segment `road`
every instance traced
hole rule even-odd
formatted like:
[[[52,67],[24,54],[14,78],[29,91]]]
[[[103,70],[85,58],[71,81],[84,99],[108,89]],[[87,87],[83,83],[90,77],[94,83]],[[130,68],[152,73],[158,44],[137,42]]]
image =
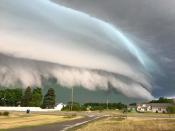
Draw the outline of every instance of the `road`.
[[[43,125],[44,126],[30,127],[17,129],[13,129],[13,131],[65,131],[71,128],[82,125],[95,120],[103,118],[105,116],[98,117],[100,116],[86,116],[86,117],[79,119],[68,121],[55,124]]]

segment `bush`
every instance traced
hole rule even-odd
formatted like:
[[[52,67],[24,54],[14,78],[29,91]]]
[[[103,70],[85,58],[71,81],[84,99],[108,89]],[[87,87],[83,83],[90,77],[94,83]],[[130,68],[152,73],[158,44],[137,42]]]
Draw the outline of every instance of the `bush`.
[[[3,113],[4,116],[9,116],[10,113],[6,111],[6,112]]]
[[[30,112],[30,110],[28,108],[26,112],[28,115]]]
[[[167,113],[171,114],[175,114],[175,106],[171,106],[167,107]]]

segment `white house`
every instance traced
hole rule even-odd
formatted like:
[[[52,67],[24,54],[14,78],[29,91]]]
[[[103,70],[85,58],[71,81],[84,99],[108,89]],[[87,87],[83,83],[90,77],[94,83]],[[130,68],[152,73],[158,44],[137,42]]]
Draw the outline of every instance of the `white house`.
[[[166,113],[167,112],[166,108],[167,110],[167,107],[171,106],[174,104],[166,103],[144,103],[142,104],[137,104],[136,106],[136,110],[139,112],[153,112],[162,113]]]

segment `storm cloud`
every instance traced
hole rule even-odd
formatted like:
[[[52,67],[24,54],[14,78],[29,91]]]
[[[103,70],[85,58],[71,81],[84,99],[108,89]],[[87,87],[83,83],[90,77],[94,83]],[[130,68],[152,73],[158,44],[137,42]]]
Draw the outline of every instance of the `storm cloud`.
[[[152,99],[153,97],[151,91],[157,88],[152,86],[156,80],[155,74],[161,74],[158,64],[152,57],[153,53],[152,52],[154,46],[144,46],[148,42],[141,39],[138,34],[132,34],[130,30],[126,31],[122,26],[129,27],[129,26],[121,25],[123,17],[118,20],[118,25],[116,21],[117,20],[111,21],[104,16],[98,16],[98,11],[94,11],[95,14],[87,10],[82,11],[76,7],[64,6],[49,0],[39,0],[35,1],[21,0],[12,1],[8,0],[0,0],[0,37],[0,52],[3,54],[0,54],[0,69],[1,85],[11,85],[16,83],[20,83],[25,86],[32,85],[42,85],[42,77],[52,77],[56,78],[58,83],[68,87],[80,85],[87,89],[92,91],[97,89],[108,90],[109,81],[114,89],[129,97]],[[147,47],[146,51],[143,47]]]
[[[119,27],[124,31],[126,35],[130,37],[134,42],[138,46],[156,62],[159,67],[158,74],[154,72],[152,75],[154,77],[153,94],[158,97],[161,96],[175,96],[174,91],[175,93],[174,82],[174,71],[175,57],[174,53],[175,47],[174,40],[175,42],[175,32],[174,34],[175,26],[175,19],[174,15],[175,13],[174,4],[175,4],[174,0],[165,1],[163,0],[145,0],[147,1],[141,0],[94,0],[95,1],[87,0],[52,0],[73,8],[78,9],[89,14],[91,14],[99,18],[107,21]],[[155,71],[155,67],[153,70]]]

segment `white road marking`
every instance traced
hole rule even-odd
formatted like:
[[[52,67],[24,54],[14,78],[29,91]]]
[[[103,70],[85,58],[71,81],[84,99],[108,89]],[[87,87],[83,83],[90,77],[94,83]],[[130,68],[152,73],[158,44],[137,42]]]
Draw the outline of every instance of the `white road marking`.
[[[101,118],[105,116],[98,117],[100,116],[96,117],[90,120],[84,121],[79,123],[73,124],[75,125],[70,125],[70,126],[65,128],[62,130],[60,131],[65,131],[72,128],[82,125],[95,120]]]

